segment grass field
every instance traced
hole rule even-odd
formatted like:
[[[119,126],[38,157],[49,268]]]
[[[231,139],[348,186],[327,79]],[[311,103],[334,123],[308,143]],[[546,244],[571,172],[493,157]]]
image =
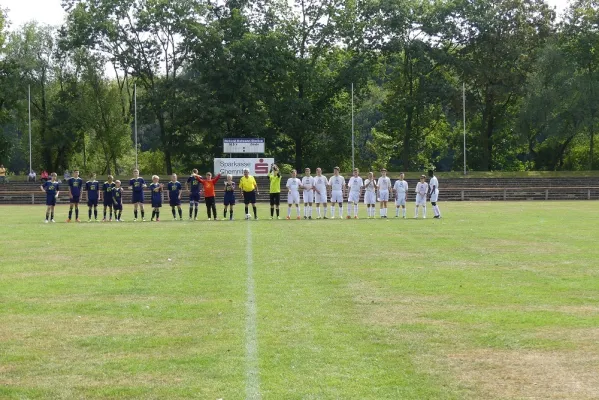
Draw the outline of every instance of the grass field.
[[[43,225],[44,207],[0,206],[0,398],[19,399],[38,398],[245,399],[599,399],[599,202],[483,202],[479,203],[441,203],[444,220],[390,220],[268,221],[266,207],[260,207],[261,221],[170,222],[166,211],[160,223],[65,224],[67,207],[59,207],[56,224]],[[132,208],[127,205],[124,216],[131,220]]]

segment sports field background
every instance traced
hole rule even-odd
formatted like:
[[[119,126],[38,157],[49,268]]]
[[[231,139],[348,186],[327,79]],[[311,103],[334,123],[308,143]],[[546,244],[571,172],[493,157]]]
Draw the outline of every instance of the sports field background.
[[[160,223],[65,223],[68,206],[57,206],[56,224],[43,224],[45,206],[0,206],[0,398],[19,399],[37,398],[242,399],[596,399],[599,395],[599,202],[572,202],[520,202],[440,203],[444,220],[419,220],[387,220],[269,221],[266,206],[259,206],[260,221],[242,221],[242,207],[237,206],[236,221],[170,221],[170,210],[164,207]],[[123,217],[131,221],[132,208],[126,205]]]

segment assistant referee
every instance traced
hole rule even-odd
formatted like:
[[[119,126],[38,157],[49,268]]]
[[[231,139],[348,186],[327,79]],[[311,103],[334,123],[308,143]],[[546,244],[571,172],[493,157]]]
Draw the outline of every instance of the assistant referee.
[[[280,213],[279,209],[280,205],[281,179],[281,175],[278,167],[275,163],[271,166],[271,170],[268,176],[270,183],[270,209],[271,219],[275,218],[274,217],[275,206],[276,208],[276,213],[277,219],[281,219],[279,218]]]
[[[249,169],[245,168],[243,172],[244,176],[240,180],[239,188],[243,196],[245,206],[245,210],[246,218],[249,219],[250,215],[248,212],[248,206],[251,202],[253,208],[254,218],[258,219],[257,215],[256,200],[256,195],[260,193],[258,193],[258,187],[256,181],[254,177],[249,175]]]

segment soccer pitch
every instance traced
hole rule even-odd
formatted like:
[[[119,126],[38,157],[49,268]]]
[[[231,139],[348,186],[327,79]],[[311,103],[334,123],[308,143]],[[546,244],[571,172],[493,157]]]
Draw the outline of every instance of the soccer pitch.
[[[69,206],[57,206],[56,224],[43,224],[45,206],[0,206],[0,398],[279,399],[596,399],[599,393],[599,202],[555,202],[440,203],[444,220],[420,220],[397,220],[390,209],[390,220],[269,221],[267,206],[259,206],[259,220],[243,221],[243,206],[236,206],[236,221],[205,221],[204,206],[200,222],[170,221],[170,208],[163,208],[160,223],[64,223]],[[132,206],[126,205],[123,218],[132,219]]]

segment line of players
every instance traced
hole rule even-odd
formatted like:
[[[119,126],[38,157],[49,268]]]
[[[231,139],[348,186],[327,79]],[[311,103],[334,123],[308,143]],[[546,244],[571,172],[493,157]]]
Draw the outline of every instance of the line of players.
[[[377,199],[380,204],[379,210],[380,218],[388,219],[388,204],[392,193],[395,200],[396,210],[395,218],[399,216],[401,210],[403,218],[406,218],[406,208],[408,189],[408,184],[404,179],[404,174],[400,173],[400,178],[392,185],[386,169],[381,169],[381,176],[376,180],[372,172],[368,172],[368,178],[364,179],[360,176],[357,167],[353,172],[346,185],[345,178],[339,174],[339,167],[335,167],[333,176],[329,179],[322,175],[321,169],[317,167],[316,176],[312,177],[310,168],[305,168],[305,173],[301,180],[297,176],[297,170],[292,170],[292,177],[288,179],[286,186],[288,193],[288,202],[287,219],[291,219],[292,207],[296,206],[296,219],[301,219],[299,205],[300,201],[299,190],[303,188],[304,219],[312,219],[314,204],[317,211],[317,219],[327,219],[328,198],[327,193],[330,188],[330,218],[335,218],[335,206],[337,205],[339,219],[343,217],[343,201],[347,197],[347,219],[358,219],[360,199],[364,190],[364,202],[367,207],[368,218],[375,218]],[[439,192],[439,183],[433,172],[429,170],[430,182],[426,183],[426,176],[422,175],[416,187],[416,203],[414,219],[419,217],[419,207],[423,210],[423,218],[426,218],[426,200],[429,195],[435,218],[441,218],[440,210],[437,204]],[[271,190],[271,219],[275,208],[279,218],[279,199],[273,195]],[[278,171],[274,165],[269,175],[271,182]],[[321,214],[321,205],[324,205],[324,214]]]
[[[371,171],[366,180],[362,180],[356,168],[346,186],[344,177],[339,175],[339,167],[335,167],[333,176],[329,179],[322,175],[322,170],[318,167],[316,176],[312,178],[310,169],[306,167],[304,176],[300,181],[294,169],[286,185],[288,192],[288,208],[287,219],[291,219],[291,206],[296,205],[297,219],[300,219],[299,200],[299,190],[303,188],[304,219],[312,219],[312,204],[316,206],[319,218],[327,219],[328,198],[327,193],[330,187],[331,218],[335,218],[335,205],[338,204],[339,217],[343,219],[343,199],[348,195],[347,219],[351,218],[350,211],[353,207],[353,217],[358,219],[358,206],[363,189],[369,218],[374,218],[378,192],[378,200],[380,204],[380,218],[387,218],[387,204],[390,198],[391,180],[386,175],[386,169],[381,169],[381,176],[377,182]],[[79,171],[75,170],[68,182],[70,206],[67,222],[71,222],[74,210],[76,222],[80,222],[79,215],[79,204],[85,192],[87,194],[88,222],[92,222],[92,213],[96,222],[98,217],[98,203],[103,203],[103,221],[112,221],[113,213],[116,221],[122,221],[122,202],[123,188],[120,180],[113,181],[112,175],[101,185],[93,173],[85,184],[79,176]],[[151,192],[152,214],[151,220],[159,221],[162,204],[162,193],[165,187],[155,174],[152,178],[152,183],[148,186],[140,175],[138,170],[134,170],[134,176],[129,182],[134,208],[134,222],[140,217],[145,222],[144,189],[148,187]],[[208,219],[217,219],[215,195],[215,186],[220,178],[220,174],[213,179],[209,172],[203,179],[195,168],[185,184],[190,193],[189,219],[197,219],[198,208],[200,200],[200,184],[204,190]],[[423,207],[423,218],[426,218],[426,199],[428,193],[437,219],[442,217],[436,203],[438,198],[438,180],[430,170],[430,185],[425,182],[423,174],[416,188],[416,199],[415,218],[417,218],[419,207]],[[255,180],[246,168],[240,182],[240,191],[244,198],[246,219],[250,218],[248,211],[249,203],[253,205],[254,219],[258,218],[255,204],[258,188]],[[57,180],[57,175],[53,173],[50,180],[46,182],[39,188],[46,193],[46,224],[50,221],[54,222],[54,209],[61,185]],[[183,220],[181,205],[182,185],[177,179],[177,175],[173,174],[166,187],[173,218]],[[269,172],[270,190],[271,220],[275,211],[279,220],[280,190],[281,174],[274,164]],[[408,185],[402,173],[391,190],[395,198],[397,218],[401,208],[403,218],[406,218],[406,208]],[[225,182],[224,207],[224,218],[230,213],[229,219],[233,219],[233,207],[235,203],[235,184],[229,174]],[[321,215],[321,203],[324,207],[324,216]]]

